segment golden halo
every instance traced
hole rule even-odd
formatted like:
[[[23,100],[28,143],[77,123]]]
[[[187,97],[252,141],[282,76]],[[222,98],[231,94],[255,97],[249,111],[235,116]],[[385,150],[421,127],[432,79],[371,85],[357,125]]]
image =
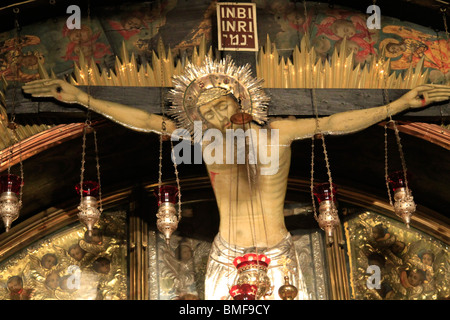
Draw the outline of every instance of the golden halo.
[[[170,110],[166,113],[175,117],[178,127],[188,129],[192,136],[194,133],[194,121],[202,121],[204,129],[208,128],[206,122],[201,115],[198,110],[199,97],[211,91],[219,91],[231,93],[241,105],[242,111],[251,114],[255,122],[262,124],[267,121],[267,107],[269,100],[262,88],[261,84],[262,80],[252,77],[249,63],[241,67],[237,67],[230,57],[228,56],[220,61],[214,61],[210,58],[206,57],[204,63],[199,66],[189,63],[186,67],[183,74],[178,76],[174,76],[173,81],[174,88],[170,90],[168,98],[172,103]],[[223,90],[216,90],[219,88]]]
[[[383,40],[380,43],[379,47],[382,54],[383,55],[388,58],[394,58],[399,56],[403,54],[401,52],[397,53],[392,53],[386,50],[386,46],[389,44],[393,43],[394,44],[400,44],[400,41],[396,39],[392,38],[387,38]]]

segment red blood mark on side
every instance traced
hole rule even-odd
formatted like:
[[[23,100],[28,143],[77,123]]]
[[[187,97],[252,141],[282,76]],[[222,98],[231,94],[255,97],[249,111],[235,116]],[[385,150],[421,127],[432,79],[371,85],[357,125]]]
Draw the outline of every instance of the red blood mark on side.
[[[210,178],[212,186],[214,189],[215,181],[215,176],[219,173],[210,171]]]

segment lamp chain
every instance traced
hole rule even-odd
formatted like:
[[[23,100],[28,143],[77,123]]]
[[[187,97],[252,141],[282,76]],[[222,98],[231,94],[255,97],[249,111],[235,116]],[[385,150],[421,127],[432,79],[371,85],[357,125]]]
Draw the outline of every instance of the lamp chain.
[[[160,56],[160,74],[161,82],[160,97],[162,120],[162,130],[159,141],[159,157],[158,196],[158,202],[161,198],[162,174],[162,161],[163,139],[168,136],[167,131],[167,127],[165,117],[165,107],[164,103],[165,99],[162,87],[163,87],[164,83],[164,76],[163,71],[164,67],[163,62],[164,57]],[[170,138],[171,156],[173,164],[176,181],[178,192],[178,210],[177,214],[178,218],[178,223],[181,219],[181,191],[180,186],[179,173],[177,167],[175,155],[173,152],[173,142]],[[159,52],[161,56],[163,52],[163,45],[162,41],[159,42],[160,48]]]
[[[15,77],[13,94],[12,103],[11,119],[8,124],[8,127],[11,131],[11,137],[10,135],[11,143],[10,153],[7,172],[10,176],[13,157],[13,153],[14,145],[18,144],[19,150],[19,155],[20,177],[21,181],[19,193],[19,204],[22,205],[23,188],[23,184],[24,174],[22,157],[21,146],[21,140],[18,135],[17,132],[18,125],[15,122],[16,112],[15,114],[15,109],[17,101],[17,88],[19,80],[19,69],[16,63],[15,72]],[[20,33],[21,27],[19,23],[18,16],[20,9],[17,7],[12,10],[15,15],[14,22],[16,33],[16,37],[14,45],[14,52],[13,54],[17,60],[17,54],[19,50],[18,45],[20,41]]]
[[[410,191],[408,186],[407,171],[406,163],[402,144],[398,128],[395,120],[393,120],[391,111],[390,110],[390,103],[389,94],[385,85],[383,91],[385,102],[387,103],[386,107],[386,111],[389,118],[389,120],[385,125],[385,177],[387,189],[389,197],[390,204],[392,205],[392,200],[389,186],[388,169],[388,148],[387,129],[387,125],[390,121],[393,126],[397,144],[401,162],[404,177],[405,185],[406,190],[405,191],[407,196],[410,196]],[[384,76],[386,80],[386,72]]]
[[[100,165],[98,147],[97,134],[95,129],[92,125],[91,114],[91,107],[90,103],[91,95],[91,78],[93,65],[88,64],[87,85],[87,111],[86,118],[83,129],[82,144],[81,172],[80,177],[80,200],[83,201],[83,188],[85,168],[86,158],[86,138],[88,129],[92,130],[94,141],[94,148],[96,165],[97,177],[99,189],[98,195],[99,211],[101,212],[103,211],[102,200],[101,178],[100,171]],[[87,15],[88,23],[91,27],[90,5],[90,1],[88,1],[87,10]]]
[[[315,96],[315,92],[312,92],[312,102],[315,114],[315,119],[316,125],[314,134],[311,139],[311,167],[310,178],[311,176],[310,185],[310,193],[312,202],[313,210],[314,217],[316,221],[318,221],[317,210],[314,197],[314,167],[315,145],[315,136],[316,134],[319,130],[319,125],[318,112],[316,106],[314,102]],[[306,16],[304,18],[306,22],[308,18],[306,2],[307,1],[303,0],[304,15]],[[297,34],[299,42],[300,43],[301,38],[300,40],[299,32],[297,30]],[[308,32],[305,32],[305,36],[309,34]],[[313,75],[314,77],[314,72]]]
[[[334,202],[333,184],[330,163],[326,146],[325,137],[323,133],[321,133],[320,127],[320,123],[318,114],[317,101],[315,87],[313,87],[311,91],[312,95],[312,104],[314,109],[316,126],[315,133],[312,137],[312,143],[311,148],[312,146],[311,167],[311,187],[310,185],[312,201],[314,198],[313,190],[314,186],[314,153],[315,143],[314,141],[317,135],[320,135],[322,142],[323,151],[330,187],[330,193],[332,202]],[[317,221],[317,209],[313,200],[313,205],[314,215]]]
[[[322,141],[323,152],[325,160],[330,187],[331,199],[334,203],[334,199],[332,178],[329,160],[324,134],[320,133],[320,124],[317,106],[317,100],[315,86],[317,85],[315,79],[315,71],[312,74],[312,85],[311,94],[312,98],[311,100],[314,112],[315,118],[316,126],[314,134],[311,139],[311,177],[310,190],[312,202],[314,218],[318,221],[317,210],[315,203],[314,194],[314,167],[315,145],[315,139],[319,133]],[[303,0],[303,4],[305,16],[305,21],[307,21],[308,17],[306,2],[307,1]],[[306,31],[304,36],[309,36],[309,30]],[[315,62],[310,60],[311,65],[314,65]]]
[[[392,197],[389,186],[389,182],[388,163],[388,139],[387,126],[387,122],[384,126],[384,138],[385,136],[384,142],[385,162],[385,167],[384,165],[385,173],[385,182],[389,199],[389,202],[392,207],[393,207],[394,203],[393,205]]]

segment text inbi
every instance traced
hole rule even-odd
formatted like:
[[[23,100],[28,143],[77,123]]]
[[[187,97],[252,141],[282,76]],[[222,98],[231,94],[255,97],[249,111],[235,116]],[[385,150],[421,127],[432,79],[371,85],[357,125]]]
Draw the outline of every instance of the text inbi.
[[[219,50],[244,51],[258,51],[258,43],[256,21],[256,4],[252,3],[218,3],[217,6],[218,32]]]

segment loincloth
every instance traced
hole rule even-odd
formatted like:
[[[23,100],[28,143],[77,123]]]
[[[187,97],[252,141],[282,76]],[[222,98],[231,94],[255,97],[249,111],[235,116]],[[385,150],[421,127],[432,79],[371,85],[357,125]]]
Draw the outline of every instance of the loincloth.
[[[233,263],[234,259],[238,256],[242,256],[247,253],[256,253],[256,249],[255,248],[239,247],[229,244],[221,237],[219,232],[215,238],[212,245],[207,266],[205,281],[205,300],[226,300],[230,299],[229,290],[233,285],[237,275],[237,271]],[[283,260],[287,258],[291,261],[286,265],[289,269],[288,275],[291,284],[297,287],[298,293],[296,300],[307,300],[308,296],[306,286],[304,281],[294,245],[290,234],[288,233],[284,240],[270,248],[258,248],[257,253],[265,255],[271,259],[267,273],[271,281],[273,288],[271,295],[264,298],[268,300],[281,300],[278,293],[278,289],[284,284]]]

